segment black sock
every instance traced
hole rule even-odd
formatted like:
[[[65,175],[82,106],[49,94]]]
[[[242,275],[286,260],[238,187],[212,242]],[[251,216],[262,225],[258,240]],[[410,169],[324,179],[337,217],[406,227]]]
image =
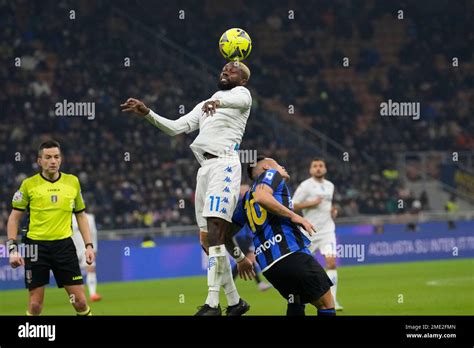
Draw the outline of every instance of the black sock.
[[[235,264],[232,269],[232,275],[234,280],[235,280],[238,274],[237,264]]]
[[[255,280],[257,284],[260,284],[261,283],[261,279],[258,272],[257,271],[255,271]],[[256,270],[257,268],[258,265],[256,263],[252,264],[254,265],[254,269]]]
[[[287,308],[287,316],[305,316],[305,306],[304,304],[288,303]]]
[[[336,316],[336,312],[334,308],[331,308],[327,309],[318,309],[318,316]]]

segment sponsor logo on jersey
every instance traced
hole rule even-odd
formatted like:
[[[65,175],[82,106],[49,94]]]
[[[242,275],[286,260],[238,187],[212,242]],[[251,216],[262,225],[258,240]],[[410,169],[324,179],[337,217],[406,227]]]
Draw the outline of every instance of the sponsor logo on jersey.
[[[282,240],[282,236],[283,235],[279,234],[272,237],[272,238],[267,240],[263,243],[257,248],[256,247],[255,255],[258,255],[263,252],[269,249],[277,243],[280,243]]]
[[[51,195],[51,201],[52,203],[56,203],[58,200],[58,196],[56,195]]]

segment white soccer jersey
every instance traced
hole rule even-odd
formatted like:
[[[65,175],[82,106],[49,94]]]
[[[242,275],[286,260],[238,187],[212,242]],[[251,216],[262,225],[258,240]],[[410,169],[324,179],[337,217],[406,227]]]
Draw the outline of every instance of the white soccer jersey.
[[[78,227],[77,221],[75,216],[73,213],[72,226],[73,231],[72,238],[76,247],[76,251],[79,261],[81,267],[86,267],[85,252],[85,246],[84,241]],[[97,229],[95,221],[95,217],[93,214],[85,213],[88,219],[91,236],[91,240],[93,244],[96,253],[98,248],[97,237]]]
[[[331,215],[332,202],[334,191],[334,184],[324,178],[321,182],[311,177],[300,184],[296,190],[293,197],[293,203],[302,203],[310,200],[314,200],[318,197],[322,197],[322,202],[317,206],[303,210],[303,214],[315,227],[318,234],[323,233],[335,233],[335,224]]]
[[[173,135],[179,134],[184,132],[189,133],[199,129],[199,134],[190,146],[198,161],[202,164],[205,159],[202,155],[207,152],[219,156],[236,156],[238,148],[242,140],[247,122],[250,112],[252,101],[251,95],[248,89],[242,86],[238,86],[228,90],[217,91],[210,99],[203,101],[196,105],[192,111],[176,120],[169,120],[158,115],[152,111],[145,117],[148,121],[168,134]],[[213,116],[204,114],[201,109],[204,103],[211,100],[219,100],[220,104]]]

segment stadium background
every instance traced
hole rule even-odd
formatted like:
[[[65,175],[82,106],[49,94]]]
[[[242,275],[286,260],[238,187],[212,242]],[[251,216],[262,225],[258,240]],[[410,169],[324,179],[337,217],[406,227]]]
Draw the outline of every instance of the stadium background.
[[[166,117],[177,118],[182,105],[187,111],[216,90],[217,74],[225,62],[216,48],[220,33],[231,27],[242,27],[250,33],[254,46],[248,64],[253,73],[249,85],[255,102],[241,148],[273,156],[286,166],[292,175],[292,189],[306,177],[310,159],[321,155],[328,160],[328,179],[336,184],[335,202],[341,214],[337,221],[339,243],[365,245],[365,261],[341,258],[339,297],[348,314],[473,314],[474,200],[474,123],[472,117],[474,93],[473,33],[468,29],[473,20],[473,3],[468,1],[444,1],[388,3],[377,1],[246,2],[192,1],[161,2],[143,1],[81,1],[9,2],[0,0],[2,78],[0,138],[0,231],[5,231],[12,195],[23,178],[35,172],[35,149],[40,142],[53,136],[63,144],[65,159],[62,170],[79,176],[89,212],[95,214],[99,231],[98,288],[105,300],[94,305],[96,314],[191,314],[204,297],[206,285],[194,219],[193,196],[198,165],[188,147],[195,135],[181,135],[171,139],[142,120],[120,114],[119,104],[129,96],[141,97],[147,105]],[[0,266],[0,314],[24,314],[26,291],[8,290],[21,287],[22,270],[12,271],[3,256]],[[284,306],[274,290],[259,294],[253,283],[238,282],[238,288],[254,307],[250,314],[283,314]],[[390,100],[421,103],[421,119],[380,116],[380,103]],[[54,105],[62,100],[95,102],[96,118],[54,116]],[[53,289],[47,299],[45,314],[70,314],[64,294]],[[155,237],[156,248],[144,249],[139,246],[144,236]],[[445,212],[445,204],[455,195],[458,208]],[[22,57],[22,68],[14,67],[14,57]],[[349,67],[342,66],[344,57],[349,57]],[[455,228],[448,228],[448,221],[455,221]],[[70,19],[70,10],[75,10],[75,19]],[[439,306],[450,301],[452,306]]]

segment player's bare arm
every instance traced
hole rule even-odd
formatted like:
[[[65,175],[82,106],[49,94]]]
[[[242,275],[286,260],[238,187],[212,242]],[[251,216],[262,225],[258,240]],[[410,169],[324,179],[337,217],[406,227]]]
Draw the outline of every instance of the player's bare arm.
[[[274,214],[290,218],[292,222],[303,227],[307,232],[311,235],[316,232],[314,226],[306,219],[302,217],[286,207],[276,200],[273,194],[273,189],[267,185],[263,184],[259,184],[253,194],[256,203],[257,203],[267,210]]]
[[[237,263],[238,271],[240,278],[246,280],[250,280],[255,277],[255,273],[254,269],[253,264],[245,255],[237,244],[233,237],[240,229],[240,227],[233,225],[230,233],[226,233],[224,242],[226,249],[232,256]]]
[[[332,219],[336,219],[336,218],[338,214],[338,209],[333,205],[332,204],[331,211],[331,215]]]
[[[126,102],[120,105],[122,109],[122,112],[132,112],[138,115],[143,117],[149,114],[150,110],[143,102],[137,99],[133,98],[128,98]]]
[[[305,209],[316,207],[323,201],[323,198],[319,196],[316,199],[303,202],[299,203],[294,203],[294,209],[295,211],[299,211]]]
[[[19,225],[24,212],[19,210],[13,209],[8,219],[7,227],[8,243],[8,249],[10,254],[9,258],[9,262],[12,268],[16,268],[25,264],[23,259],[18,252],[16,242]]]
[[[91,234],[88,221],[87,216],[85,212],[75,214],[79,230],[86,246],[86,252],[85,250],[86,260],[87,264],[91,265],[95,259],[95,253],[92,245]]]

